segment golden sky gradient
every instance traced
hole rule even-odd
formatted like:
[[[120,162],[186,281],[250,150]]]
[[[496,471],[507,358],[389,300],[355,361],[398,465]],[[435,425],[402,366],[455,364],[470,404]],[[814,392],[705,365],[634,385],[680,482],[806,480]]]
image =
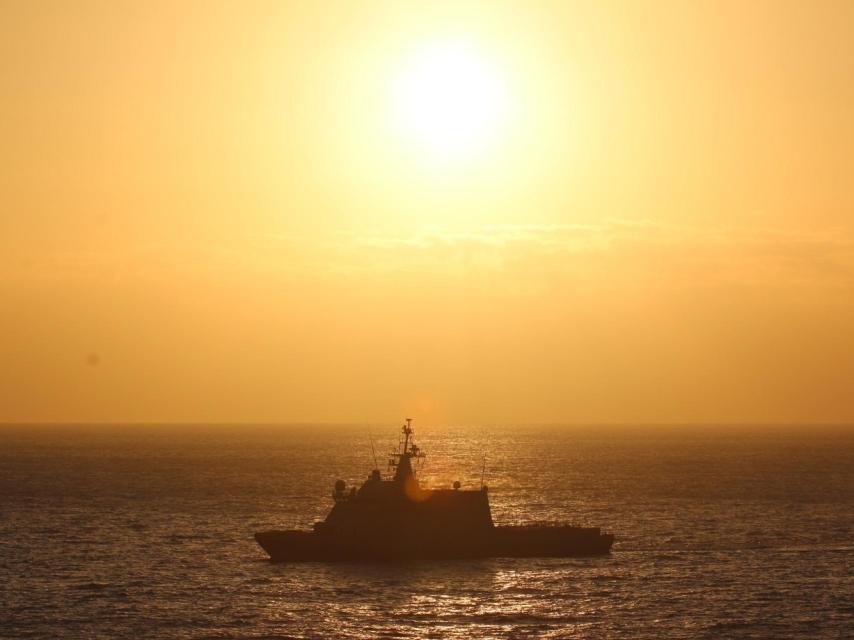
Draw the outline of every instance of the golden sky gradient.
[[[607,422],[854,422],[854,2],[790,2],[41,2],[9,0],[0,7],[0,421],[393,421],[410,414],[422,423]]]

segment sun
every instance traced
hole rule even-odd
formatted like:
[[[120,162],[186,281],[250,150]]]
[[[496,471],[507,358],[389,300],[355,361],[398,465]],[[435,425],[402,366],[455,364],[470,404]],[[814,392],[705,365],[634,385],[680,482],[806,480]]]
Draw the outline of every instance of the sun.
[[[394,120],[399,134],[415,144],[417,148],[431,157],[445,160],[469,158],[487,149],[497,142],[508,115],[508,94],[505,81],[498,66],[490,63],[489,59],[469,44],[455,41],[434,43],[418,49],[402,65],[393,83]]]

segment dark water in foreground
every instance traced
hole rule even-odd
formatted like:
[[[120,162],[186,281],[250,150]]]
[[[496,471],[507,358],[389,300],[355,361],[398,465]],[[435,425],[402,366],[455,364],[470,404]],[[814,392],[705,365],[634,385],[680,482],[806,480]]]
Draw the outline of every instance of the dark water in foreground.
[[[251,538],[256,529],[309,526],[327,512],[334,479],[360,480],[373,467],[365,428],[202,427],[0,427],[0,637],[60,637],[113,638],[456,637],[844,638],[854,631],[854,429],[819,427],[549,428],[421,428],[418,440],[429,456],[421,478],[429,485],[479,486],[483,447],[488,443],[486,479],[496,522],[555,519],[602,526],[619,536],[612,556],[595,559],[503,559],[395,566],[270,564]],[[379,453],[396,443],[395,428],[371,428]]]

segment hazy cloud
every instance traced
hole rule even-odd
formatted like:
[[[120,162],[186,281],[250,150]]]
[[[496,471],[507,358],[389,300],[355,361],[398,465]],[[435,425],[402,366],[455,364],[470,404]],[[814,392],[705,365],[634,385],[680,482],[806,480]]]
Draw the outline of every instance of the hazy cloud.
[[[854,239],[842,228],[819,231],[785,230],[758,228],[716,228],[669,225],[647,220],[611,220],[597,225],[484,225],[461,231],[430,226],[406,236],[377,233],[349,234],[342,253],[349,258],[348,264],[357,270],[413,270],[499,269],[506,275],[552,277],[563,275],[593,278],[634,278],[666,276],[668,282],[704,284],[848,284],[854,281]]]
[[[3,257],[3,281],[27,280],[124,282],[130,280],[154,280],[211,278],[237,280],[263,277],[309,279],[319,278],[389,276],[396,272],[465,277],[484,275],[512,280],[589,282],[593,287],[612,282],[653,282],[657,286],[688,287],[698,285],[854,286],[854,238],[846,229],[786,230],[753,227],[721,228],[681,226],[646,220],[617,219],[597,224],[497,224],[454,229],[428,225],[409,235],[374,232],[351,232],[311,237],[276,234],[237,237],[208,242],[146,243],[114,249],[8,254]]]

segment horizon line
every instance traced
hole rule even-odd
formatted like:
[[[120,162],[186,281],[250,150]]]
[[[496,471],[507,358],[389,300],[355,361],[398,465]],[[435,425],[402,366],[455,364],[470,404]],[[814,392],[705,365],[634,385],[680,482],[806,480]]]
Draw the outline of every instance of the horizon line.
[[[794,422],[756,421],[703,421],[606,421],[530,422],[489,422],[477,423],[455,422],[425,423],[429,426],[486,426],[509,427],[513,426],[526,427],[592,427],[596,426],[633,427],[715,426],[728,427],[803,427],[807,426],[854,427],[854,421],[798,421]],[[0,421],[0,428],[14,426],[282,426],[311,426],[346,427],[374,424],[378,426],[388,426],[395,423],[386,421],[202,421],[158,421],[118,420],[114,421],[97,420],[93,421]]]

